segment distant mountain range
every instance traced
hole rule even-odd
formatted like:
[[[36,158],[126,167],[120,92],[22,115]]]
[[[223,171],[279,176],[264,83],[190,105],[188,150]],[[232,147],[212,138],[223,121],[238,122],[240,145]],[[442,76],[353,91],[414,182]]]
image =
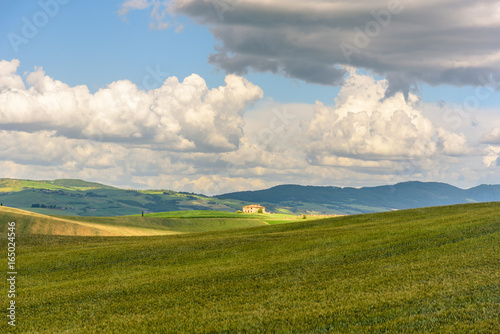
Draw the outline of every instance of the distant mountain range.
[[[345,187],[346,188],[291,185],[281,185],[264,190],[229,193],[217,197],[221,199],[234,199],[249,202],[256,202],[278,207],[292,206],[296,209],[302,209],[307,210],[308,207],[320,207],[327,212],[342,214],[351,214],[393,210],[466,203],[500,201],[500,185],[482,185],[468,189],[461,189],[445,183],[427,182],[406,182],[393,185],[357,188]]]
[[[408,182],[385,186],[356,188],[325,187],[292,185],[282,185],[263,190],[230,193],[211,197],[203,195],[169,190],[138,190],[122,189],[97,183],[71,179],[47,181],[41,181],[10,179],[0,179],[0,202],[4,205],[46,214],[61,215],[102,216],[137,214],[143,212],[154,212],[188,210],[208,210],[235,211],[248,204],[260,204],[266,206],[266,211],[294,214],[310,213],[343,214],[354,214],[433,206],[478,202],[500,201],[500,185],[482,185],[468,189],[461,189],[445,183],[427,182]]]

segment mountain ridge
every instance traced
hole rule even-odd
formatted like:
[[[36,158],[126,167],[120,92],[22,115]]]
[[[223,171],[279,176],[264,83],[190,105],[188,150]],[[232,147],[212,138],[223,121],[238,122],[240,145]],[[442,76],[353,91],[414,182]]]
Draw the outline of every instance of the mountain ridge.
[[[446,183],[438,182],[407,181],[391,185],[355,188],[351,187],[323,187],[292,185],[280,185],[267,189],[255,191],[248,191],[229,193],[218,196],[218,198],[229,199],[235,199],[245,201],[257,201],[279,205],[288,201],[305,202],[309,201],[326,205],[332,210],[343,211],[347,205],[353,208],[361,206],[357,211],[368,212],[374,212],[368,207],[376,207],[382,211],[386,211],[394,209],[405,209],[430,206],[447,205],[480,202],[500,201],[500,185],[481,185],[464,189]]]

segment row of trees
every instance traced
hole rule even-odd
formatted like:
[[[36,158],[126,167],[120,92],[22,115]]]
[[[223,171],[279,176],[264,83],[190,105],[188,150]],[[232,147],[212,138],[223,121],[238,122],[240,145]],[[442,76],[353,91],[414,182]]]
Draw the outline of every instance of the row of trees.
[[[55,205],[48,205],[36,203],[35,203],[30,206],[33,208],[48,208],[55,209],[58,207],[54,204]]]

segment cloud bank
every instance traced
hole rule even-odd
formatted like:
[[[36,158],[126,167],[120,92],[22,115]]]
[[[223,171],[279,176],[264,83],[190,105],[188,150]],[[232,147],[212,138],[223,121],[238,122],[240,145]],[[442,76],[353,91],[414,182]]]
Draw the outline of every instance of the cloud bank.
[[[483,85],[493,78],[495,82],[500,82],[500,44],[496,42],[500,33],[500,2],[492,0],[431,1],[389,0],[335,1],[309,0],[173,0],[161,9],[163,2],[154,0],[148,2],[156,11],[187,16],[208,27],[219,42],[208,61],[229,73],[244,74],[250,71],[268,71],[318,84],[337,85],[342,82],[344,72],[341,66],[348,65],[371,70],[389,78],[388,95],[396,91],[403,91],[406,95],[419,81],[434,85]],[[132,9],[127,1],[121,11]]]
[[[141,188],[165,188],[214,194],[238,190],[264,188],[283,183],[350,186],[394,183],[407,179],[447,181],[459,185],[470,185],[497,179],[500,154],[499,130],[500,119],[480,118],[474,122],[465,122],[459,131],[444,117],[439,121],[440,106],[424,104],[416,94],[396,92],[390,96],[385,95],[390,83],[387,79],[377,79],[345,66],[346,78],[333,106],[318,101],[314,104],[283,104],[263,99],[263,90],[241,77],[228,74],[224,86],[210,89],[201,77],[194,74],[181,81],[174,77],[167,78],[160,88],[144,91],[128,80],[117,81],[92,94],[86,86],[70,86],[47,75],[39,67],[21,77],[17,72],[19,60],[4,61],[0,62],[0,141],[4,148],[0,153],[0,166],[4,176],[34,179],[73,178],[87,179],[114,185]]]

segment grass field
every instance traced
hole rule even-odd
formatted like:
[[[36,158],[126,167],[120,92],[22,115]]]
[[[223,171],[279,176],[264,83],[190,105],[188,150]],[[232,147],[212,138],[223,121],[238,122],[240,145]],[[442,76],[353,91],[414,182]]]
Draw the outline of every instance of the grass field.
[[[5,207],[0,207],[0,219],[2,223],[0,227],[0,232],[4,234],[7,233],[7,226],[5,222],[12,221],[16,222],[16,227],[17,233],[28,234],[56,235],[79,236],[139,236],[162,235],[175,234],[179,232],[165,228],[158,228],[146,225],[134,224],[107,224],[97,219],[86,219],[88,220],[76,219],[72,220],[64,216],[62,217],[48,216],[18,209]]]
[[[263,221],[269,224],[277,224],[294,221],[298,219],[302,219],[302,216],[297,216],[293,214],[275,213],[271,214],[267,213],[241,213],[220,211],[204,210],[190,210],[186,211],[175,211],[155,213],[146,214],[145,217],[172,218],[222,218],[245,219],[255,219]],[[305,219],[321,219],[321,216],[309,216]]]
[[[16,332],[31,333],[272,333],[426,333],[498,333],[500,329],[500,203],[490,203],[441,207],[342,217],[322,220],[302,220],[294,223],[210,232],[151,237],[89,237],[17,235],[18,290],[16,301],[18,318]],[[0,298],[2,305],[7,305],[7,285],[3,280]],[[9,331],[5,317],[0,323],[0,333]],[[6,250],[5,234],[0,245]],[[6,268],[6,256],[1,265]]]
[[[82,236],[143,236],[214,231],[261,226],[272,224],[291,222],[296,218],[284,219],[282,215],[252,214],[240,214],[217,211],[202,211],[163,213],[146,215],[107,217],[48,216],[18,209],[0,206],[0,221],[16,221],[18,233],[31,234]],[[0,233],[5,233],[8,225],[2,224],[0,228]]]

